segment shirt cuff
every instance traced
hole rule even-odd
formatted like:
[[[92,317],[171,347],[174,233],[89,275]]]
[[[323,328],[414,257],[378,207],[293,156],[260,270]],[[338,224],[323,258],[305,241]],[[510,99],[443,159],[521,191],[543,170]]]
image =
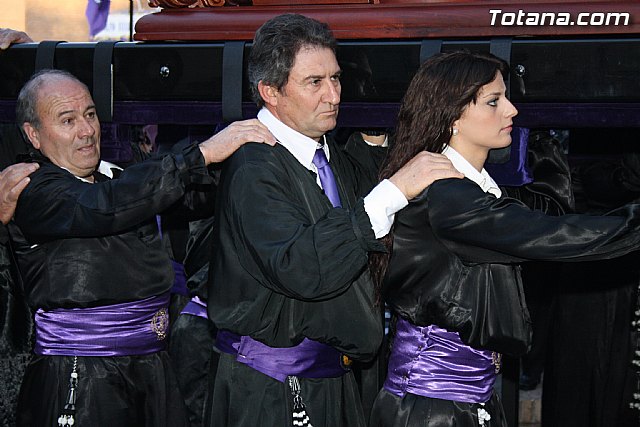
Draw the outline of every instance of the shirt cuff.
[[[363,136],[363,140],[368,146],[377,147],[381,147],[385,148],[389,146],[389,139],[387,134],[385,137],[385,139],[381,145],[377,144],[375,144],[369,141]]]
[[[370,220],[376,238],[384,237],[390,230],[393,224],[396,212],[408,205],[408,201],[402,192],[390,181],[385,179],[376,186],[364,199],[364,208]]]

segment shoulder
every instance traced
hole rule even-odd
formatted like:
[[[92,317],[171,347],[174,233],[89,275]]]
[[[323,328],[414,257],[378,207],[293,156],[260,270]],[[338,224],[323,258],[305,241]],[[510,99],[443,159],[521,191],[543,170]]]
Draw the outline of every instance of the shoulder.
[[[242,146],[225,162],[225,166],[237,168],[245,164],[251,164],[260,165],[269,162],[276,162],[280,161],[287,156],[292,157],[284,147],[279,144],[272,146],[260,143],[247,143]]]
[[[291,154],[281,145],[270,146],[266,144],[254,143],[248,143],[239,148],[230,158],[225,161],[222,172],[222,179],[230,184],[234,181],[236,186],[239,182],[246,182],[251,185],[264,181],[285,181],[287,176],[298,171],[298,168],[303,168]]]
[[[40,167],[32,174],[30,176],[30,182],[27,187],[27,189],[43,183],[49,182],[52,180],[68,180],[72,182],[78,181],[71,173],[64,169],[49,162],[40,163]]]
[[[449,178],[436,181],[429,186],[425,191],[412,202],[428,207],[430,217],[438,216],[447,217],[454,215],[480,210],[488,207],[499,201],[496,197],[483,191],[476,183],[467,178],[458,179],[456,178]]]
[[[461,199],[470,197],[477,198],[491,197],[495,199],[495,197],[487,194],[474,182],[467,178],[457,179],[459,178],[448,178],[435,181],[414,200],[419,201],[437,201],[446,200],[450,202],[454,202]]]

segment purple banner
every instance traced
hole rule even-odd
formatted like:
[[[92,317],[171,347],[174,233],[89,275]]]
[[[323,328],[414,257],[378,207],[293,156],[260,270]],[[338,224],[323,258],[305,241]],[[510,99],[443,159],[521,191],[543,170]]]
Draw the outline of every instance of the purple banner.
[[[90,36],[93,37],[106,27],[107,19],[109,14],[110,4],[110,0],[88,0],[88,3],[85,14],[88,22]]]

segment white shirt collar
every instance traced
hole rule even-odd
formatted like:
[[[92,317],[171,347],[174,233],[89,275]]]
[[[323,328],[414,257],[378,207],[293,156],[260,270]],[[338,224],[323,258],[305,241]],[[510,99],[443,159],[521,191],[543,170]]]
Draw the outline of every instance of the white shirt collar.
[[[315,166],[312,162],[316,149],[322,146],[328,159],[329,159],[329,152],[327,144],[322,145],[310,138],[294,130],[283,123],[279,120],[266,108],[262,108],[258,113],[257,118],[261,122],[267,127],[276,138],[278,143],[285,147],[304,167],[314,172],[317,170]]]
[[[112,163],[107,161],[101,160],[98,166],[97,171],[110,178],[113,179],[113,169],[117,169],[122,170],[122,168]],[[73,175],[78,179],[85,182],[90,183],[94,182],[84,178]],[[66,170],[71,173],[71,171],[63,167],[60,168]]]
[[[484,168],[479,172],[459,153],[454,149],[447,145],[443,151],[442,154],[448,158],[456,169],[478,185],[484,192],[490,193],[499,198],[501,197],[501,190],[493,179]]]

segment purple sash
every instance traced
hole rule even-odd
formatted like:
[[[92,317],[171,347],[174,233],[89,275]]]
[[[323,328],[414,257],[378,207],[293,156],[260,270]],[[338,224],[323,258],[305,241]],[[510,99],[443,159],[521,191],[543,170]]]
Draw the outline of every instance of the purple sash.
[[[241,336],[225,330],[220,330],[217,335],[216,346],[220,351],[236,356],[236,360],[249,366],[258,371],[283,383],[288,376],[297,376],[303,378],[332,378],[342,376],[350,369],[343,365],[343,356],[349,365],[349,359],[332,347],[306,338],[297,346],[286,348],[276,348],[268,346],[247,336]]]
[[[198,296],[194,296],[186,305],[181,312],[181,314],[186,314],[200,317],[208,319],[207,306],[206,302],[202,301]]]
[[[392,351],[389,362],[387,378],[383,388],[396,395],[402,397],[407,393],[439,399],[471,403],[485,403],[490,399],[499,366],[494,365],[496,354],[490,351],[477,350],[463,344],[457,333],[448,331],[433,325],[425,327],[416,326],[403,319],[397,321],[397,333],[394,339]]]
[[[170,297],[168,293],[163,295],[148,298],[139,301],[89,308],[57,309],[46,311],[40,308],[35,312],[36,339],[34,352],[39,355],[88,356],[118,356],[151,354],[165,349],[169,323],[168,306]]]

